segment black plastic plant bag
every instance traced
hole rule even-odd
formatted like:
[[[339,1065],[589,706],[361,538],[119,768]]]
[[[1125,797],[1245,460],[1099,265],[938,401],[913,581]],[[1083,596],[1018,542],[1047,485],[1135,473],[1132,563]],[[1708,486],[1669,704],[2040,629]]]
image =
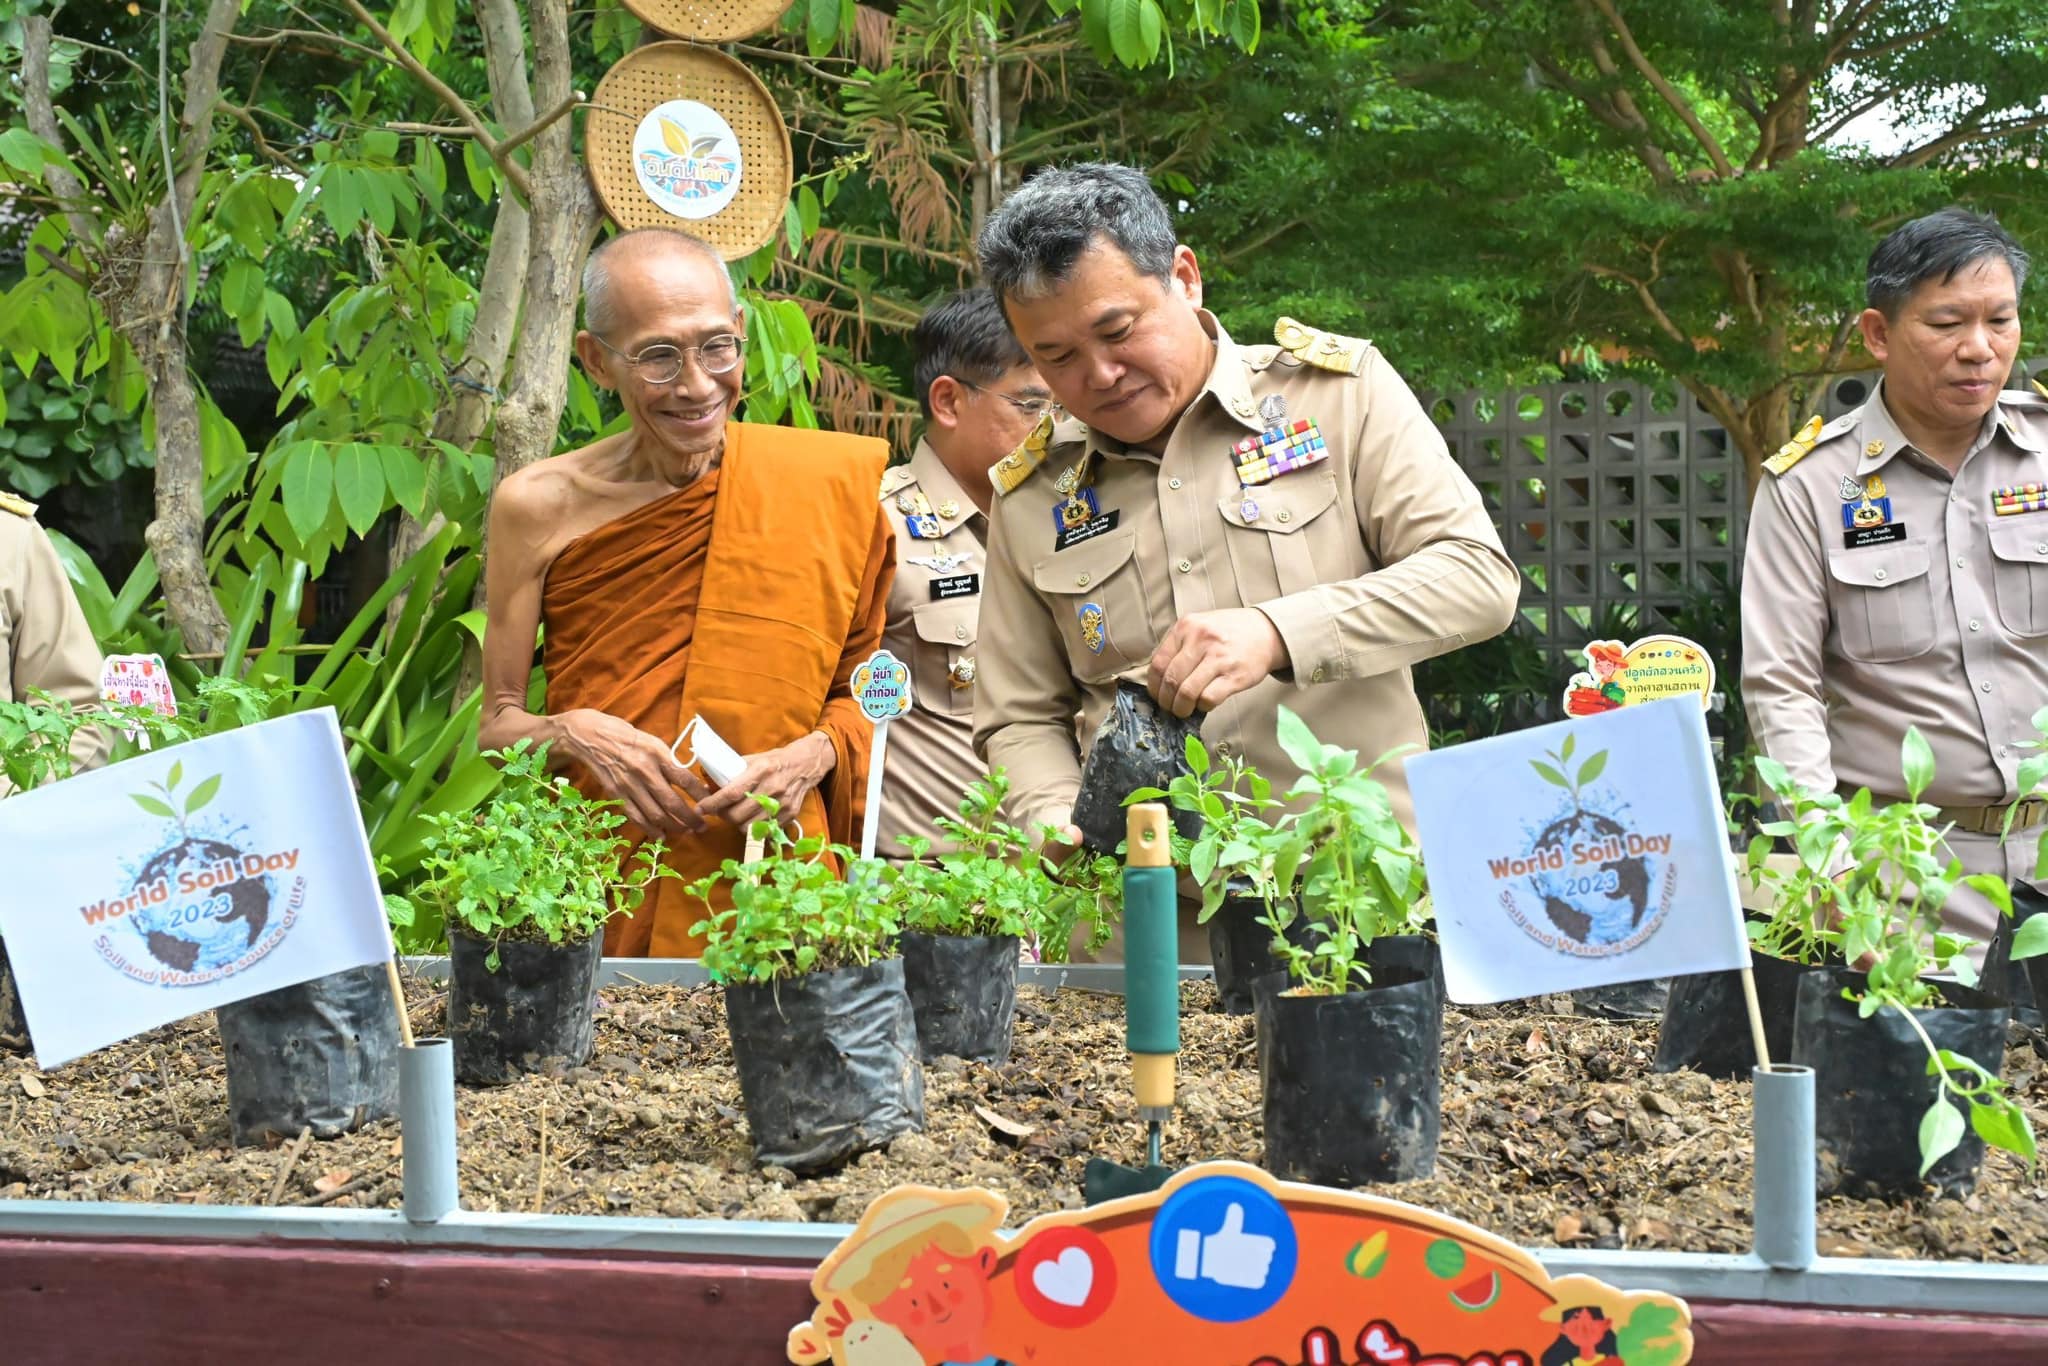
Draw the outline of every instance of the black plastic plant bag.
[[[1159,705],[1140,683],[1120,679],[1109,712],[1094,739],[1082,769],[1080,789],[1071,815],[1085,846],[1101,854],[1114,854],[1125,837],[1127,815],[1124,803],[1133,790],[1149,787],[1165,789],[1176,776],[1186,772],[1186,740],[1198,734],[1205,714],[1199,711],[1180,719]],[[1186,839],[1196,839],[1202,831],[1198,813],[1174,810],[1175,829]]]
[[[915,1019],[905,987],[904,962],[899,958],[766,984],[728,984],[724,996],[729,1034],[757,1164],[806,1173],[825,1170],[924,1125],[924,1089]]]
[[[231,1133],[238,1147],[259,1144],[268,1136],[290,1137],[307,1127],[319,1138],[332,1138],[397,1111],[400,1029],[384,966],[379,964],[344,971],[219,1007],[215,1015],[224,1046]]]

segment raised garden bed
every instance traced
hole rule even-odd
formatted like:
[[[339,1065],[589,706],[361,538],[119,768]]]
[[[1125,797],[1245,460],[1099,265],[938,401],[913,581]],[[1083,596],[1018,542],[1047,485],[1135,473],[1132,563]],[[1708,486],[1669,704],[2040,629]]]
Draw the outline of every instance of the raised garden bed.
[[[752,1168],[718,992],[705,988],[613,984],[602,988],[596,1054],[591,1066],[458,1094],[463,1202],[468,1210],[851,1223],[873,1195],[902,1182],[993,1185],[1011,1200],[1014,1219],[1079,1203],[1080,1166],[1093,1153],[1134,1161],[1142,1140],[1129,1099],[1119,1000],[1087,991],[1022,989],[1013,1060],[1000,1068],[945,1060],[927,1066],[929,1125],[836,1173],[810,1179]],[[1444,1045],[1444,1140],[1435,1179],[1382,1190],[1467,1219],[1525,1245],[1739,1253],[1749,1246],[1748,1086],[1649,1071],[1655,1025],[1594,1020],[1526,1004],[1448,1011]],[[0,1199],[397,1208],[399,1197],[398,1131],[393,1120],[334,1141],[237,1150],[229,1146],[218,1038],[202,1016],[41,1076],[25,1061],[0,1061]],[[2048,1190],[2006,1154],[1992,1153],[1973,1197],[1887,1204],[1830,1197],[1818,1209],[1823,1256],[2048,1263]],[[1251,1018],[1216,1014],[1213,985],[1185,983],[1181,1108],[1167,1135],[1167,1161],[1261,1157],[1260,1100]],[[2023,1045],[2010,1051],[2005,1072],[2037,1125],[2048,1124],[2048,1064]],[[415,1028],[436,1033],[443,1009],[439,985],[417,980],[411,984]]]

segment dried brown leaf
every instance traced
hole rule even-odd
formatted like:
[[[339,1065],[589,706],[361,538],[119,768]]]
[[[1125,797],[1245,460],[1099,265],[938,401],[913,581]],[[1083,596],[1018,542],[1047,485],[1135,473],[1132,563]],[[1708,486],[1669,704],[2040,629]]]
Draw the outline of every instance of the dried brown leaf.
[[[331,1193],[353,1178],[354,1172],[349,1168],[335,1168],[316,1178],[312,1183],[315,1190],[321,1194]]]
[[[32,1073],[23,1072],[19,1076],[20,1089],[30,1098],[41,1099],[47,1095],[47,1087]]]
[[[1531,1030],[1523,1045],[1523,1051],[1526,1056],[1546,1056],[1551,1050],[1542,1029],[1538,1027]]]
[[[973,1108],[974,1113],[1001,1137],[1018,1143],[1036,1132],[1036,1126],[1026,1122],[1011,1119],[988,1107],[977,1104]]]
[[[1557,1217],[1553,1230],[1555,1242],[1562,1246],[1583,1237],[1583,1221],[1575,1215],[1568,1214]]]

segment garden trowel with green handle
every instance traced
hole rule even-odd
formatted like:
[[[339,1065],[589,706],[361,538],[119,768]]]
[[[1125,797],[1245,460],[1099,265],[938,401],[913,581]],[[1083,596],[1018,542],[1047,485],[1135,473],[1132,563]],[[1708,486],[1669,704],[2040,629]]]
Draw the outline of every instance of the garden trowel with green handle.
[[[1124,906],[1126,1032],[1139,1111],[1147,1129],[1145,1166],[1136,1169],[1098,1157],[1089,1159],[1084,1172],[1084,1195],[1090,1204],[1157,1190],[1173,1172],[1161,1163],[1162,1126],[1173,1107],[1179,1033],[1177,898],[1166,807],[1157,803],[1139,803],[1128,808]]]

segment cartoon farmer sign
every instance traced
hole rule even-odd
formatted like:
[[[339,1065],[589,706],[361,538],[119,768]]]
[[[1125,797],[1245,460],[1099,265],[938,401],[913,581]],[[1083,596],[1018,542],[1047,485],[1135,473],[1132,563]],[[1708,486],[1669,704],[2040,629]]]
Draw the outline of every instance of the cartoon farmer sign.
[[[1587,716],[1673,696],[1697,696],[1704,707],[1713,693],[1715,674],[1712,659],[1700,645],[1684,637],[1652,634],[1624,647],[1619,640],[1595,640],[1583,647],[1586,668],[1572,676],[1562,700],[1564,714],[1569,717]]]
[[[812,1278],[818,1310],[788,1335],[787,1358],[801,1366],[1021,1366],[1028,1362],[1199,1361],[1254,1366],[1682,1366],[1691,1359],[1690,1314],[1683,1302],[1654,1291],[1621,1291],[1584,1275],[1552,1279],[1528,1252],[1436,1213],[1363,1194],[1281,1183],[1254,1166],[1219,1161],[1180,1172],[1158,1192],[1040,1217],[1012,1236],[998,1232],[1007,1205],[994,1192],[902,1187],[879,1198]]]

